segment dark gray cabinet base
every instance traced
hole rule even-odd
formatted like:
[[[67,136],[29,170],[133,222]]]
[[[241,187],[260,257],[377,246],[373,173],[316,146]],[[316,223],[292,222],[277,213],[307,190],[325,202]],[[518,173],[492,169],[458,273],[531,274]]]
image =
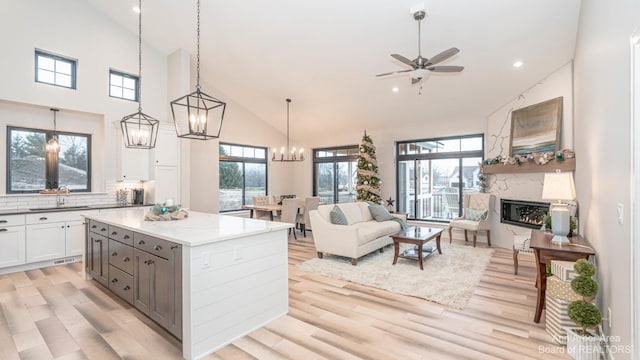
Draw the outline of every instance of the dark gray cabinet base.
[[[86,244],[87,256],[87,273],[114,293],[135,307],[179,339],[182,340],[182,249],[180,245],[167,241],[114,226],[96,222],[91,220],[88,227]]]

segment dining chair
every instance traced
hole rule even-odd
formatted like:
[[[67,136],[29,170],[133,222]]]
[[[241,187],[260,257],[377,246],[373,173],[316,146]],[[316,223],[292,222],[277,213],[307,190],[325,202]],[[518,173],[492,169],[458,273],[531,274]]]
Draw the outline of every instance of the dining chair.
[[[297,213],[296,221],[300,226],[301,231],[303,232],[303,235],[306,239],[306,230],[312,230],[310,226],[309,211],[313,210],[317,210],[319,205],[320,199],[319,197],[306,197],[304,204],[304,213]]]
[[[264,205],[269,204],[269,201],[270,197],[268,196],[254,196],[253,199],[253,205]],[[254,218],[270,220],[271,216],[270,212],[269,211],[265,211],[255,210],[254,213]]]
[[[294,238],[297,239],[295,230],[296,220],[299,204],[299,200],[294,198],[290,199],[284,198],[283,200],[281,213],[277,220],[278,221],[293,224],[294,228],[289,230],[289,232],[293,231]]]

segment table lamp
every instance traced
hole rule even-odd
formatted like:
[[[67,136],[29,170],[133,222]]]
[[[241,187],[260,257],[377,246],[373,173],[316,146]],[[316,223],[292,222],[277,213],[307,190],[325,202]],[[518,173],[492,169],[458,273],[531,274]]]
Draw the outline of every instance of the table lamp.
[[[550,211],[553,236],[552,243],[560,245],[570,244],[567,235],[570,231],[570,213],[567,205],[562,203],[563,200],[575,200],[576,197],[574,179],[572,173],[568,172],[563,173],[558,170],[554,173],[546,173],[544,179],[542,198],[544,200],[557,200],[557,203],[551,204]]]

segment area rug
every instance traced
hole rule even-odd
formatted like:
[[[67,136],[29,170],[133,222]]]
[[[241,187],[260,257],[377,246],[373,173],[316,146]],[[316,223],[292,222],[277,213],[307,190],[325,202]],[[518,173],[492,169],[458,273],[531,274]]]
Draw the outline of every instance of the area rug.
[[[490,261],[494,250],[489,248],[474,248],[470,246],[451,244],[443,241],[441,245],[443,254],[434,253],[423,262],[424,270],[420,270],[418,263],[414,260],[399,258],[396,265],[392,265],[394,252],[392,246],[387,246],[382,254],[376,251],[358,259],[357,266],[351,266],[351,259],[326,254],[323,259],[315,258],[296,265],[298,269],[360,284],[378,288],[401,294],[422,298],[456,309],[462,309],[466,306]],[[401,245],[401,251],[409,247]]]

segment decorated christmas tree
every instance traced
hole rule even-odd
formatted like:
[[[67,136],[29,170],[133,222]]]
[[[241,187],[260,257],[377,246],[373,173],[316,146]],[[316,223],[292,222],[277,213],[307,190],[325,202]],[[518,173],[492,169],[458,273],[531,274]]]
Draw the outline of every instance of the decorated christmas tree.
[[[359,149],[357,179],[357,184],[356,189],[358,194],[357,199],[359,201],[371,201],[375,203],[380,203],[381,199],[380,186],[380,179],[378,173],[378,169],[375,151],[376,149],[371,139],[366,133],[366,130],[365,133],[360,144]]]

